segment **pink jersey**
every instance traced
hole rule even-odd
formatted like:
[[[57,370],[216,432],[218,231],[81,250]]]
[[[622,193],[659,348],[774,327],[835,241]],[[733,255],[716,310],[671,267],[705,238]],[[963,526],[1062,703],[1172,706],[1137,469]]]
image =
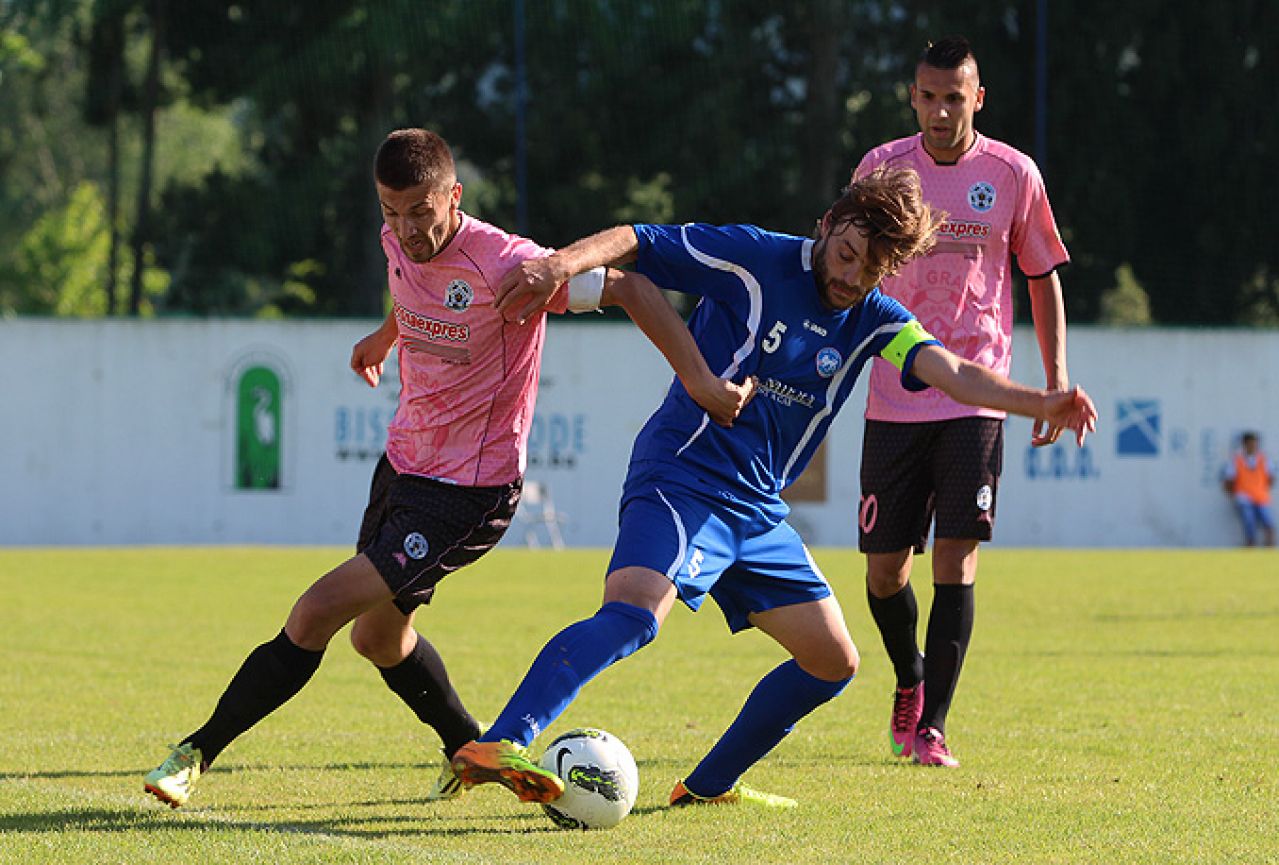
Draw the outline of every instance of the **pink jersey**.
[[[861,177],[880,165],[913,168],[919,175],[926,202],[948,213],[932,253],[905,266],[897,276],[883,280],[882,292],[902,302],[949,351],[1006,375],[1010,370],[1013,315],[1011,252],[1023,273],[1032,277],[1044,276],[1070,260],[1054,220],[1041,176],[1033,160],[1010,146],[977,134],[975,143],[955,164],[937,164],[924,148],[921,133],[876,147],[864,156],[854,175]],[[877,357],[872,367],[866,417],[875,420],[902,422],[942,420],[970,416],[1004,417],[1004,412],[960,404],[936,389],[911,394],[901,387],[899,370]]]
[[[415,263],[404,255],[392,230],[384,224],[381,236],[398,333],[401,391],[397,411],[388,429],[387,456],[396,471],[468,486],[493,486],[509,483],[524,474],[526,449],[537,391],[547,316],[539,315],[522,326],[504,320],[494,307],[495,288],[504,274],[522,261],[551,254],[539,245],[462,214],[460,228],[447,245],[428,263]],[[565,312],[568,293],[563,287],[554,295],[550,311]]]

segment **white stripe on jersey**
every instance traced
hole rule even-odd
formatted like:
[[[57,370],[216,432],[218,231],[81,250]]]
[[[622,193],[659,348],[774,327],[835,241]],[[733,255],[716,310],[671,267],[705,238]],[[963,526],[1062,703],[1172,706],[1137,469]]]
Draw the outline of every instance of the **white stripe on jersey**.
[[[681,239],[686,250],[697,262],[705,266],[729,272],[741,279],[747,291],[750,304],[746,323],[747,337],[744,343],[737,349],[729,366],[720,374],[720,378],[731,379],[740,368],[741,364],[752,352],[757,341],[762,311],[762,289],[757,279],[745,268],[738,264],[711,256],[697,249],[690,243],[687,232],[687,224],[681,227]],[[698,438],[708,425],[709,415],[704,413],[701,423],[693,434],[676,452],[677,457]]]
[[[687,549],[687,534],[679,514],[671,505],[659,488],[655,488],[656,493],[671,512],[676,530],[679,544],[676,557],[666,572],[666,577],[673,582],[685,557]]]
[[[825,404],[821,410],[815,413],[804,433],[801,437],[785,466],[780,481],[782,487],[786,487],[791,470],[821,423],[832,411],[835,397],[841,384],[849,370],[856,366],[855,361],[871,340],[882,334],[896,333],[906,326],[907,322],[892,322],[879,327],[869,334],[856,348],[848,360],[831,380],[826,392]]]

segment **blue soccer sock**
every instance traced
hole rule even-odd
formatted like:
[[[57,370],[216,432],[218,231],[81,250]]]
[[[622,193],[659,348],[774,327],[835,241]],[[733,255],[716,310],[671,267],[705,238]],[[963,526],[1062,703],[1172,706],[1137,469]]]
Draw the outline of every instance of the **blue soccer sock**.
[[[539,654],[521,683],[493,725],[479,740],[489,742],[503,739],[527,746],[566,709],[586,682],[615,662],[633,653],[654,639],[658,631],[657,619],[647,609],[620,602],[607,603],[592,617],[569,626],[550,640]]]
[[[761,680],[730,727],[684,782],[686,787],[697,796],[712,798],[730,790],[747,769],[773,749],[793,728],[800,719],[841,693],[851,679],[833,682],[817,678],[802,670],[792,658],[779,666]]]

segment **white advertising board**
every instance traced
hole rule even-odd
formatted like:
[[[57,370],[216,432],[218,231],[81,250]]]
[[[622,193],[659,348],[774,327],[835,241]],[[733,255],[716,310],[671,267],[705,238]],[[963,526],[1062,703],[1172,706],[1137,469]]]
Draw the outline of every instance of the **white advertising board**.
[[[395,406],[395,367],[375,392],[346,367],[350,348],[375,322],[89,321],[14,319],[0,322],[0,362],[7,373],[0,385],[0,545],[271,543],[353,544],[372,469]],[[1272,454],[1279,453],[1279,331],[1131,330],[1073,327],[1068,337],[1072,377],[1086,386],[1101,410],[1101,428],[1082,451],[1067,443],[1030,450],[1030,421],[1013,418],[1006,427],[1004,473],[998,501],[996,541],[1003,546],[1224,546],[1238,544],[1238,528],[1218,476],[1240,430],[1257,429]],[[545,485],[558,515],[558,529],[568,546],[609,546],[613,540],[618,496],[632,439],[663,395],[671,377],[664,360],[629,324],[585,324],[553,319],[545,353],[539,404],[530,440],[528,480]],[[812,545],[854,545],[864,380],[835,424],[826,447],[824,478],[805,478],[816,501],[796,502],[792,520]],[[1042,379],[1033,332],[1021,327],[1016,336],[1014,377],[1035,384]],[[518,521],[505,543],[550,543],[546,526]],[[541,513],[535,503],[525,502],[525,517]]]

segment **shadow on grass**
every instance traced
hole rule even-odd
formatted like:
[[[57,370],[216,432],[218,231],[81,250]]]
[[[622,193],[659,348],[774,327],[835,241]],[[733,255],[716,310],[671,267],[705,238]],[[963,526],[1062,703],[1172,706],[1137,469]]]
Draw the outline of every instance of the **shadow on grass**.
[[[219,775],[246,774],[287,770],[314,771],[348,771],[419,770],[425,772],[439,772],[439,764],[371,762],[354,763],[350,762],[322,764],[321,765],[300,763],[290,764],[275,763],[254,765],[250,764],[218,763],[214,772]],[[126,777],[136,776],[139,780],[155,766],[130,769],[98,770],[73,769],[24,772],[0,772],[0,782],[14,780]]]
[[[57,770],[0,773],[0,781],[130,778],[138,781],[139,806],[135,809],[91,806],[56,808],[44,811],[0,814],[0,837],[7,833],[102,833],[148,831],[202,831],[214,830],[336,836],[370,840],[383,838],[482,835],[497,836],[563,832],[546,818],[539,808],[531,807],[516,815],[462,815],[425,803],[424,796],[282,804],[237,804],[218,811],[189,808],[170,810],[152,801],[141,792],[141,780],[147,769],[114,769],[110,770]],[[281,770],[332,771],[438,770],[438,765],[403,762],[339,762],[324,764],[218,765],[217,774],[273,773]],[[361,814],[312,819],[270,819],[270,812],[359,809]],[[421,815],[380,815],[367,813],[367,809],[389,809],[423,805]],[[636,807],[631,816],[662,814],[671,811],[665,804]],[[661,758],[638,761],[647,768],[672,766],[676,761]],[[828,768],[830,760],[823,758],[815,762]],[[878,761],[856,761],[872,766]],[[253,815],[238,819],[233,813]]]
[[[307,820],[238,820],[217,814],[187,811],[176,813],[141,807],[136,810],[120,808],[85,807],[0,815],[0,835],[11,833],[64,833],[77,831],[95,833],[151,831],[232,831],[334,836],[362,839],[373,839],[408,836],[502,835],[561,832],[539,810],[517,815],[504,815],[500,818],[472,815],[390,816],[375,818],[378,827],[355,828],[372,821],[360,817]],[[510,828],[502,828],[486,825],[498,819]]]

